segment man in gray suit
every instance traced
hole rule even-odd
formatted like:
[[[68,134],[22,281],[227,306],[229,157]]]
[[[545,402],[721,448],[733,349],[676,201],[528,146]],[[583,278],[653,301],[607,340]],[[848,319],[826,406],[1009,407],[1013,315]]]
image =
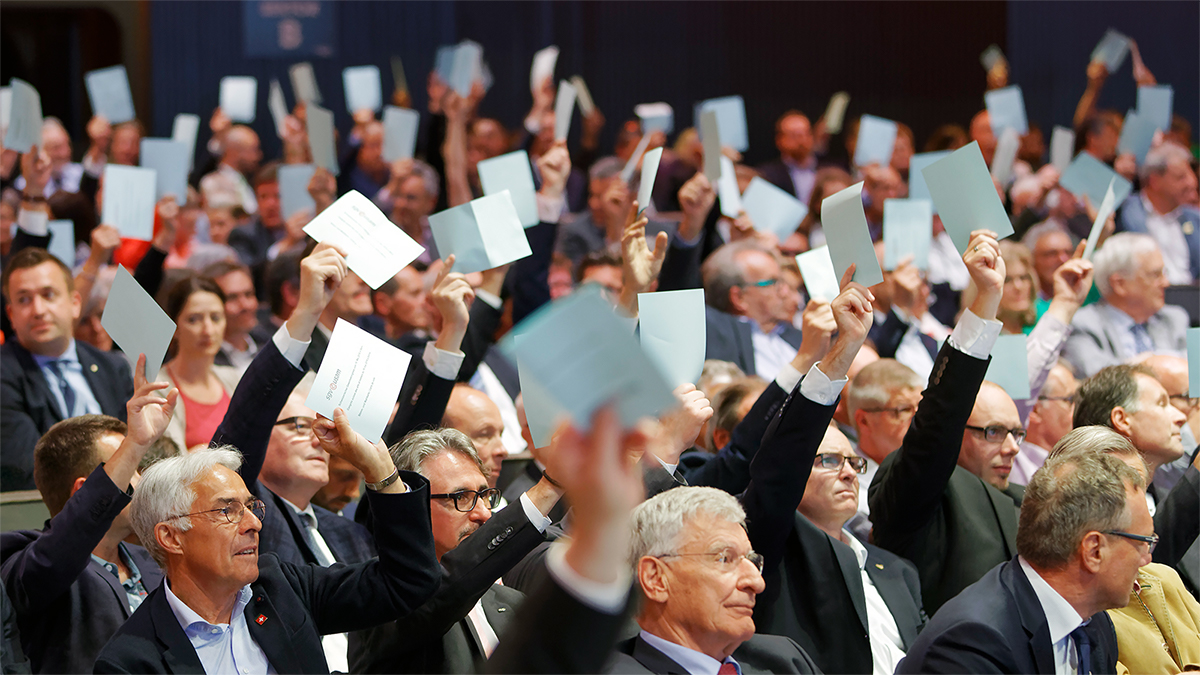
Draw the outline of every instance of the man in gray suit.
[[[1186,330],[1189,324],[1188,314],[1183,308],[1165,305],[1165,289],[1168,285],[1162,253],[1151,235],[1126,232],[1111,236],[1094,256],[1095,280],[1103,300],[1079,310],[1070,324],[1072,331],[1061,353],[1080,377],[1089,377],[1105,367],[1122,363],[1144,352],[1164,352],[1182,355],[1186,345]]]

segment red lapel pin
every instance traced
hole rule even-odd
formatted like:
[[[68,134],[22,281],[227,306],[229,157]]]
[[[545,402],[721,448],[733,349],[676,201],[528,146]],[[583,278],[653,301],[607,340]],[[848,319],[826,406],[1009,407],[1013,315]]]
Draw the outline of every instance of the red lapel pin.
[[[257,616],[256,622],[260,625],[264,624],[267,619],[266,615],[261,614]]]

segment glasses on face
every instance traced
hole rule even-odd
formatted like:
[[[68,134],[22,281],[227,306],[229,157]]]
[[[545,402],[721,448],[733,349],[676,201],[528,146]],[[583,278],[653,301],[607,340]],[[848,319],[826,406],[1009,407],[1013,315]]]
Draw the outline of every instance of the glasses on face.
[[[1156,547],[1159,540],[1159,535],[1140,535],[1121,531],[1110,530],[1106,531],[1102,531],[1102,534],[1118,536],[1135,541],[1148,544],[1148,553],[1152,554]]]
[[[474,509],[479,498],[483,498],[489,509],[493,509],[499,505],[501,493],[497,488],[489,488],[482,490],[462,490],[452,493],[431,494],[431,499],[452,499],[457,512],[469,512]]]
[[[1174,395],[1170,395],[1169,398],[1173,405],[1178,408],[1185,411],[1200,405],[1200,398],[1190,397],[1186,394],[1178,394]]]
[[[1038,401],[1058,401],[1066,403],[1073,406],[1075,402],[1075,395],[1061,396],[1055,396],[1039,395],[1037,398]]]
[[[316,422],[314,418],[303,416],[294,416],[277,421],[274,426],[283,426],[293,431],[298,435],[307,437],[311,437],[313,432],[313,424]]]
[[[179,518],[210,513],[221,513],[230,524],[240,524],[247,511],[252,512],[261,522],[265,515],[265,505],[263,501],[258,499],[254,499],[248,503],[232,502],[226,507],[179,515],[169,517],[162,522]]]
[[[1010,429],[998,424],[985,427],[971,426],[967,424],[966,428],[980,433],[988,443],[1002,443],[1006,435],[1011,434],[1018,445],[1022,443],[1026,436],[1026,431],[1022,428],[1016,428]]]
[[[742,560],[747,560],[761,573],[764,566],[764,556],[752,550],[744,554],[738,554],[734,549],[729,548],[716,552],[694,553],[673,553],[654,556],[660,559],[674,557],[698,557],[719,568],[722,572],[731,573],[735,571]]]
[[[862,409],[864,412],[875,413],[885,412],[890,414],[893,419],[899,420],[907,417],[911,417],[917,410],[916,406],[908,405],[910,406],[904,406],[884,408],[870,408]]]
[[[778,277],[765,279],[755,282],[749,282],[741,284],[742,286],[747,287],[767,288],[775,285],[781,280]]]
[[[857,456],[846,456],[835,453],[820,453],[815,456],[814,460],[813,467],[836,471],[840,471],[844,464],[848,464],[856,473],[861,474],[865,473],[867,467],[867,463],[865,458]]]

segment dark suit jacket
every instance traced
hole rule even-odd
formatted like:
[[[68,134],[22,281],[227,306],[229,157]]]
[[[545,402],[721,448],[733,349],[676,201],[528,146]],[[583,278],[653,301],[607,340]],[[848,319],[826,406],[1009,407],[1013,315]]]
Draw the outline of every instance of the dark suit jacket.
[[[776,159],[758,167],[758,172],[764,179],[783,190],[794,197],[796,197],[796,188],[790,172],[787,166],[783,163],[782,159]]]
[[[1014,485],[1003,493],[956,464],[964,430],[989,362],[961,353],[947,342],[939,353],[928,386],[900,449],[888,456],[878,470],[869,491],[874,543],[913,562],[918,568],[925,610],[932,613],[969,585],[980,579],[988,570],[1014,556],[1019,507],[1024,488]]]
[[[738,317],[725,313],[706,305],[706,359],[716,359],[733,362],[749,375],[756,374],[755,356],[752,340],[752,329],[749,323]],[[789,324],[785,326],[781,336],[783,340],[796,349],[800,347],[802,335],[800,330]],[[774,377],[773,372],[765,377]]]
[[[439,581],[429,517],[429,482],[415,473],[402,472],[401,478],[411,490],[403,494],[382,494],[369,491],[366,498],[378,516],[374,524],[381,557],[364,563],[328,566],[282,564],[274,554],[260,555],[258,579],[251,584],[253,598],[244,611],[251,636],[262,649],[275,671],[282,673],[306,673],[329,672],[319,636],[364,629],[408,614],[436,591]],[[152,593],[102,650],[95,665],[95,672],[203,673],[201,662],[167,602],[161,588]]]
[[[65,418],[46,380],[32,355],[15,340],[0,346],[0,477],[0,491],[36,489],[33,479],[33,451],[37,441],[52,425]],[[122,420],[126,419],[126,404],[133,394],[132,375],[128,364],[121,356],[104,352],[81,341],[75,341],[76,349],[83,373],[102,412]]]
[[[994,568],[948,603],[934,616],[898,668],[897,673],[1055,673],[1053,650],[1045,615],[1031,585],[1015,558]],[[1091,644],[1091,673],[1115,673],[1118,650],[1114,626],[1106,611],[1093,615],[1086,630]]]
[[[1200,532],[1200,472],[1194,467],[1189,467],[1165,498],[1158,502],[1154,518],[1155,530],[1160,536],[1160,541],[1153,554],[1153,561],[1172,566],[1186,579],[1200,579],[1200,568],[1195,564]],[[1190,550],[1192,557],[1189,561],[1186,555]]]
[[[716,487],[737,496],[745,491],[750,481],[750,465],[760,447],[764,434],[789,395],[773,379],[760,395],[745,417],[735,426],[729,444],[713,455],[703,451],[687,451],[681,458],[680,467],[689,485]]]
[[[732,657],[739,663],[743,674],[756,673],[820,673],[821,671],[805,651],[789,638],[773,635],[755,634],[733,652]],[[605,668],[606,673],[655,673],[663,675],[688,675],[688,671],[676,662],[638,636],[620,643]]]
[[[62,511],[49,520],[42,531],[13,531],[0,535],[0,556],[5,589],[13,604],[25,651],[35,672],[81,673],[90,671],[99,651],[131,614],[126,594],[118,579],[91,558],[92,552],[107,532],[113,520],[130,502],[130,495],[118,489],[100,466],[92,472],[85,483],[66,503]],[[162,572],[141,546],[126,545],[141,573],[144,586],[149,591],[161,586]]]
[[[403,620],[388,623],[350,636],[349,665],[353,672],[457,673],[473,671],[473,664],[482,656],[481,643],[466,615],[482,597],[489,622],[498,636],[507,622],[513,605],[525,596],[520,591],[495,585],[497,579],[544,540],[526,516],[520,503],[512,503],[489,519],[484,525],[442,558],[442,583],[436,594]]]
[[[805,489],[814,460],[836,405],[822,406],[800,395],[798,386],[769,426],[750,468],[751,481],[743,497],[752,546],[765,557],[764,576],[767,588],[756,600],[755,619],[758,632],[784,635],[799,644],[824,671],[839,673],[872,673],[872,663],[866,602],[858,561],[850,547],[833,539],[796,511]],[[866,569],[896,621],[905,645],[911,644],[924,621],[916,572],[911,564],[871,546]]]

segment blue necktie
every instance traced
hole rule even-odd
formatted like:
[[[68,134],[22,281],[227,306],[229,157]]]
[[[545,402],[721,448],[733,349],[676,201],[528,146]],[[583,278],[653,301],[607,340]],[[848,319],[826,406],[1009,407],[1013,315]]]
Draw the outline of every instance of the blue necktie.
[[[1074,642],[1078,659],[1078,672],[1082,675],[1086,675],[1091,672],[1090,655],[1090,641],[1086,631],[1086,623],[1078,627],[1069,634]]]
[[[1135,347],[1137,354],[1149,352],[1153,350],[1153,343],[1149,335],[1145,324],[1134,324],[1131,328],[1135,343]]]
[[[65,372],[70,366],[71,361],[63,360],[55,360],[49,361],[46,365],[54,374],[56,379],[65,404],[64,419],[75,416],[76,393],[67,381],[65,377]]]

